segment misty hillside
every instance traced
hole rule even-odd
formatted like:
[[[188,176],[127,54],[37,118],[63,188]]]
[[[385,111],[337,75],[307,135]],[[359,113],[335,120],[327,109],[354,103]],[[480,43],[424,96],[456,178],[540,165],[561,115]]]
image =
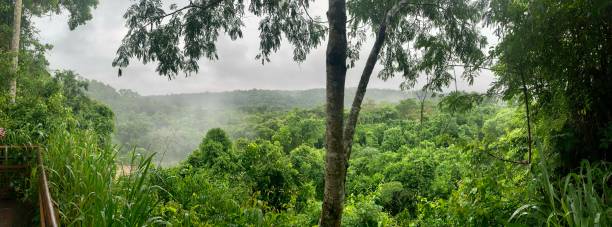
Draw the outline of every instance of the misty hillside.
[[[115,127],[114,142],[127,150],[134,148],[157,153],[156,159],[161,160],[166,164],[172,164],[183,159],[195,149],[201,141],[202,136],[210,129],[220,127],[226,129],[233,138],[252,137],[258,133],[257,129],[248,126],[250,122],[256,121],[254,113],[267,112],[269,117],[276,117],[294,109],[317,109],[324,105],[325,89],[316,89],[293,91],[265,90],[256,90],[217,92],[210,92],[194,94],[180,94],[149,96],[142,96],[133,91],[124,89],[118,90],[108,85],[93,80],[89,82],[87,92],[89,96],[109,106],[115,114]],[[403,92],[398,90],[384,89],[369,89],[366,96],[365,102],[383,103],[396,103],[404,99],[414,97],[412,92]],[[346,91],[345,102],[347,106],[351,104],[356,89],[352,88]]]
[[[171,106],[183,108],[197,108],[210,110],[221,109],[236,109],[249,110],[247,109],[266,107],[275,110],[286,110],[294,108],[310,108],[323,105],[325,101],[325,92],[324,88],[316,89],[288,91],[284,90],[260,90],[260,89],[219,92],[207,92],[191,94],[181,94],[142,96],[131,90],[117,90],[110,86],[94,80],[89,82],[88,92],[91,97],[108,104],[114,109],[122,104],[131,103],[136,99],[149,104],[165,106]],[[398,90],[369,88],[367,92],[365,100],[370,100],[378,103],[382,102],[395,103],[407,98],[415,98],[413,92],[406,92]],[[356,88],[348,88],[346,91],[345,102],[346,107],[350,105],[355,93]]]

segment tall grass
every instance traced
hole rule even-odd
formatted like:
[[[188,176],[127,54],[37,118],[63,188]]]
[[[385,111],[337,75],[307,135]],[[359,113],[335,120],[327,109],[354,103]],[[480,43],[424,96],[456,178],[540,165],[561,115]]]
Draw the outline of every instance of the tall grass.
[[[134,169],[129,175],[117,178],[117,151],[113,146],[101,144],[94,133],[85,131],[77,132],[72,134],[66,131],[60,131],[50,135],[47,145],[47,150],[44,156],[44,161],[47,168],[52,197],[58,203],[60,219],[63,225],[68,226],[140,226],[160,222],[159,218],[152,217],[151,212],[157,203],[157,199],[154,192],[155,187],[147,184],[147,179],[151,163],[152,156],[144,157],[133,155],[130,164]]]
[[[542,164],[538,167],[538,172],[535,179],[536,185],[535,189],[538,196],[533,204],[527,204],[522,206],[515,211],[509,221],[524,221],[529,224],[534,222],[540,226],[608,226],[612,225],[612,212],[610,196],[612,195],[612,191],[609,187],[612,173],[610,171],[609,164],[603,163],[592,166],[587,161],[583,161],[578,172],[570,174],[560,179],[553,180],[546,165]]]

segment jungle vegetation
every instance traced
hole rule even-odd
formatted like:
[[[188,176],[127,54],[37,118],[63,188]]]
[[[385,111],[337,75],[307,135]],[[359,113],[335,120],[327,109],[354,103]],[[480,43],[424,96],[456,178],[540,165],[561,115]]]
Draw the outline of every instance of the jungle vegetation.
[[[87,80],[70,70],[50,71],[45,56],[52,46],[40,42],[30,18],[50,13],[68,13],[70,29],[89,21],[98,0],[58,1],[1,0],[0,5],[0,128],[5,129],[1,144],[43,144],[46,148],[45,162],[50,172],[51,189],[63,225],[70,226],[501,226],[608,226],[612,223],[610,153],[612,138],[612,96],[612,2],[604,0],[452,0],[416,1],[330,0],[326,19],[309,16],[310,0],[275,1],[259,0],[194,0],[179,6],[158,0],[136,0],[125,13],[127,31],[113,63],[120,75],[132,60],[155,63],[159,74],[173,80],[179,73],[196,74],[199,58],[217,59],[216,39],[222,34],[238,40],[242,35],[244,14],[253,14],[259,19],[260,53],[255,57],[265,64],[283,43],[294,47],[294,61],[302,62],[313,48],[326,44],[326,89],[302,91],[273,91],[257,90],[150,97]],[[456,66],[464,69],[460,77],[473,82],[483,69],[493,72],[496,80],[485,94],[449,90],[457,76],[451,73]],[[380,78],[403,77],[402,91],[368,89],[368,82],[375,71]],[[8,182],[28,200],[35,200],[35,190],[22,180]],[[358,88],[345,89],[346,70],[362,70]],[[483,25],[494,30],[499,41],[490,47],[480,30]],[[365,42],[373,43],[365,65],[355,65]],[[425,87],[414,88],[417,81],[425,79]],[[167,142],[159,138],[181,139]]]

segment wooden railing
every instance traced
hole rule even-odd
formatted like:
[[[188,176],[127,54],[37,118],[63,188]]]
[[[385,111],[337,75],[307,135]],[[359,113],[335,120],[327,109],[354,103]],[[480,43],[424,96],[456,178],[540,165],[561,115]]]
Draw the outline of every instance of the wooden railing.
[[[48,184],[46,173],[46,170],[43,163],[42,154],[42,148],[38,146],[37,151],[37,157],[39,170],[39,198],[41,221],[41,226],[45,226],[56,227],[59,225],[58,218],[49,189]]]
[[[26,164],[18,164],[14,163],[8,164],[9,157],[8,152],[9,149],[23,149],[33,151],[35,151],[36,161],[38,169],[38,184],[40,216],[40,225],[44,227],[55,227],[59,226],[58,217],[51,195],[49,189],[49,184],[47,179],[46,170],[43,161],[42,155],[43,147],[36,145],[0,145],[0,150],[4,151],[4,168],[10,168],[19,169],[23,171],[27,171],[27,167],[31,167]]]

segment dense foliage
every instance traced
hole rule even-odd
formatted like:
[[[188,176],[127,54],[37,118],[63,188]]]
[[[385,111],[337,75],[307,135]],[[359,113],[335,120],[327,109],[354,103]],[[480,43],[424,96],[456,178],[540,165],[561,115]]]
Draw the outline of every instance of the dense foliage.
[[[167,168],[158,167],[150,169],[151,160],[138,158],[118,163],[116,149],[97,142],[97,131],[69,133],[55,130],[48,139],[50,180],[56,184],[52,189],[60,207],[63,222],[72,225],[87,225],[93,220],[109,223],[171,224],[182,226],[221,225],[284,226],[302,226],[317,225],[323,190],[323,113],[321,108],[288,110],[273,113],[266,111],[245,113],[247,121],[240,123],[246,136],[231,136],[219,128],[209,130],[203,137],[199,146],[180,164]],[[397,104],[373,103],[366,105],[357,131],[347,186],[348,196],[343,224],[349,226],[387,226],[506,225],[510,223],[536,224],[542,222],[537,215],[558,214],[557,224],[567,223],[562,213],[564,196],[548,195],[558,201],[548,205],[540,205],[540,188],[553,186],[551,193],[567,193],[567,186],[555,186],[545,166],[536,168],[533,173],[528,166],[500,161],[497,157],[519,160],[527,154],[522,108],[484,98],[470,108],[457,111],[451,108],[440,108],[430,101],[424,124],[419,123],[419,108],[405,108],[414,105],[415,100],[407,99]],[[607,223],[606,208],[609,204],[605,193],[610,193],[605,184],[610,176],[606,166],[586,169],[591,175],[575,175],[577,182],[592,182],[593,191],[573,193],[579,199],[598,198],[599,223]],[[441,99],[440,106],[446,105],[463,94],[455,94]],[[590,211],[584,208],[583,223],[592,223]],[[550,212],[535,207],[550,207]],[[121,178],[123,170],[131,173]],[[578,184],[575,190],[582,190]]]
[[[540,224],[542,219],[527,218],[523,212],[534,205],[516,210],[524,204],[532,204],[540,202],[540,188],[552,181],[551,175],[542,176],[549,170],[545,163],[531,170],[529,166],[500,161],[499,157],[510,160],[521,160],[527,156],[524,114],[520,106],[508,105],[484,98],[471,108],[453,112],[430,104],[427,120],[421,125],[415,116],[420,109],[414,108],[407,112],[403,106],[410,101],[404,101],[400,104],[371,104],[366,107],[356,135],[354,152],[349,169],[346,212],[342,222],[348,226],[448,226],[486,226],[507,225],[511,223]],[[254,130],[248,138],[232,139],[224,130],[217,128],[209,130],[193,153],[180,164],[170,168],[157,168],[150,182],[163,188],[158,193],[161,202],[153,214],[176,225],[265,225],[296,226],[315,225],[318,221],[323,190],[323,122],[318,120],[323,113],[321,109],[296,109],[274,115],[267,112],[253,113],[244,130]],[[605,184],[609,178],[605,168],[588,169],[601,172],[594,179],[604,179],[595,183],[587,196],[600,196],[600,207],[610,205],[604,193],[610,193]],[[599,223],[606,223],[609,218],[605,207],[599,208]],[[584,213],[583,218],[591,220],[594,216]],[[554,190],[566,190],[551,183]],[[590,198],[576,195],[580,199]]]
[[[374,29],[391,22],[413,35],[407,38],[392,32],[382,58],[387,67],[385,73],[403,72],[409,86],[419,70],[428,74],[428,83],[422,91],[413,93],[385,90],[370,90],[368,100],[357,107],[361,110],[350,146],[351,154],[348,164],[341,224],[347,226],[610,226],[612,221],[611,178],[609,155],[612,131],[610,101],[611,50],[610,1],[581,1],[526,0],[442,1],[438,4],[417,2],[399,12],[409,15],[398,21],[384,20],[382,12],[369,14],[372,7],[390,13],[397,5],[350,0],[352,39],[363,38],[358,24],[371,23]],[[14,104],[7,89],[0,89],[0,124],[2,144],[42,144],[45,148],[44,159],[52,193],[63,226],[313,226],[319,223],[325,192],[325,150],[328,146],[323,90],[289,91],[268,91],[260,90],[144,97],[130,90],[116,90],[98,82],[83,80],[72,70],[50,72],[44,55],[51,47],[39,42],[29,16],[69,11],[71,29],[91,19],[91,10],[97,0],[72,1],[25,1],[19,53],[8,52],[12,1],[0,1],[0,69],[0,88],[9,87],[9,80],[17,79],[18,96]],[[173,78],[180,71],[196,72],[198,57],[216,58],[215,42],[221,29],[235,39],[241,36],[241,18],[247,11],[261,17],[260,59],[264,61],[279,47],[283,35],[295,46],[294,59],[299,61],[323,39],[322,26],[307,14],[309,1],[249,1],[194,1],[184,8],[171,7],[177,14],[165,14],[160,0],[139,0],[126,13],[129,31],[114,63],[124,68],[131,57],[160,61],[158,71]],[[450,80],[448,61],[468,63],[464,76],[470,80],[485,61],[478,48],[485,42],[473,31],[484,8],[487,23],[496,27],[501,42],[491,50],[496,80],[488,95],[456,91],[434,97],[430,92],[446,86]],[[36,203],[35,173],[31,179],[3,178],[1,184],[11,186],[26,201]],[[403,44],[414,41],[427,57],[411,63]],[[426,29],[415,33],[409,23],[427,17]],[[19,54],[18,70],[11,70],[11,59]],[[140,42],[148,42],[156,48],[141,50]],[[344,99],[351,100],[360,93],[350,90]],[[339,108],[340,117],[353,114]],[[440,25],[439,35],[429,35]],[[209,11],[210,6],[224,11]]]
[[[499,91],[507,98],[523,96],[527,103],[536,107],[538,120],[549,122],[540,129],[544,135],[555,135],[545,141],[556,150],[560,157],[561,164],[566,170],[578,167],[582,159],[611,161],[609,154],[612,148],[609,144],[612,127],[612,112],[610,106],[612,83],[612,2],[605,0],[583,1],[517,1],[493,0],[491,4],[491,12],[487,21],[497,25],[497,32],[503,40],[496,47],[493,54],[500,59],[495,66],[498,78],[491,91]]]

